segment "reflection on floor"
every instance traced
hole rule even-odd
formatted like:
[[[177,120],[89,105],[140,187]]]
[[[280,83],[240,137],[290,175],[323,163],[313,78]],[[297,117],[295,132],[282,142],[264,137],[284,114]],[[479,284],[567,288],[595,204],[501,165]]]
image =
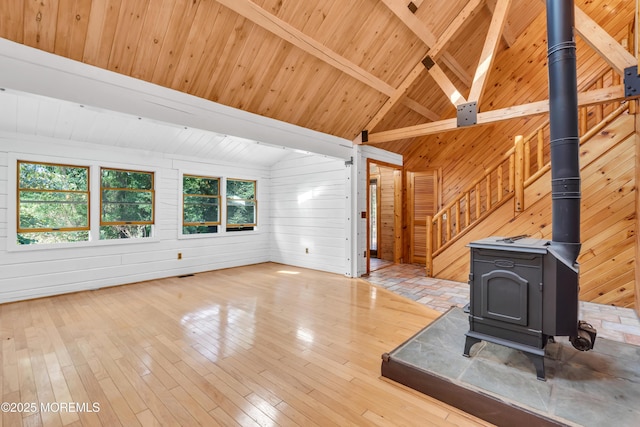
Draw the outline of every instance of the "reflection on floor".
[[[426,305],[441,312],[446,312],[451,306],[462,307],[469,302],[469,287],[467,283],[463,283],[426,277],[423,265],[413,264],[393,264],[374,270],[372,257],[371,274],[364,278],[371,283],[385,288],[408,298]],[[634,310],[627,308],[622,308],[585,302],[580,302],[580,319],[589,322],[598,332],[598,337],[640,346],[640,321]]]

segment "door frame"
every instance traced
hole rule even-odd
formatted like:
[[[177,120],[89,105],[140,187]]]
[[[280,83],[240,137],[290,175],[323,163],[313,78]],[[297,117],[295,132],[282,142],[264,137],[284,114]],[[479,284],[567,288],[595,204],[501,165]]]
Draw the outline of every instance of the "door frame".
[[[366,275],[370,275],[370,193],[371,165],[373,164],[394,170],[394,240],[393,244],[394,248],[394,263],[402,263],[402,251],[403,237],[402,228],[403,224],[402,205],[403,183],[403,166],[367,158],[366,167],[366,209],[365,213],[366,217]],[[378,237],[378,252],[380,252],[380,234]],[[377,185],[380,186],[380,180]]]
[[[381,235],[380,210],[381,206],[381,202],[380,198],[381,194],[380,180],[381,178],[379,174],[372,174],[369,179],[368,208],[372,207],[371,206],[371,186],[374,181],[376,182],[376,226],[377,246],[375,250],[377,256],[379,251],[378,250]],[[372,215],[370,211],[368,211],[367,216],[368,221],[367,221],[369,233],[371,232],[372,227],[371,225]],[[375,251],[369,247],[369,257]],[[370,233],[368,239],[370,246],[371,239]]]

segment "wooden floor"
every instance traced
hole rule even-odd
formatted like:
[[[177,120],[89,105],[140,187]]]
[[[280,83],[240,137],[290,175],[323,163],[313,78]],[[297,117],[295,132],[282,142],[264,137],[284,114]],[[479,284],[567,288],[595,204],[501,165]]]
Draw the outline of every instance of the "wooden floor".
[[[2,374],[2,426],[37,425],[129,426],[140,425],[214,425],[266,426],[281,425],[326,426],[373,425],[466,426],[489,425],[460,411],[380,377],[381,354],[392,350],[441,314],[365,281],[271,263],[91,291],[0,305],[0,319]]]

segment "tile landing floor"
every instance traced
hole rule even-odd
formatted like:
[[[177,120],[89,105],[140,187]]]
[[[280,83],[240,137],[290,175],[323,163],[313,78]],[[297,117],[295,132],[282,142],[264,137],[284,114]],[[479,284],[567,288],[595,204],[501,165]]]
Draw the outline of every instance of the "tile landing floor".
[[[469,285],[465,283],[429,278],[425,276],[424,266],[415,264],[398,264],[371,258],[371,275],[362,278],[371,283],[418,302],[443,313],[453,306],[462,307],[469,302]],[[598,331],[598,336],[611,340],[640,346],[640,321],[634,310],[586,302],[580,302],[580,309],[579,318],[591,324]]]

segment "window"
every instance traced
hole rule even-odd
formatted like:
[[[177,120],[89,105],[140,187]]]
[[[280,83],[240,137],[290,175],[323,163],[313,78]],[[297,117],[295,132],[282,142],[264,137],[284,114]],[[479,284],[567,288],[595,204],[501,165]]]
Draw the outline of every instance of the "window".
[[[257,207],[256,196],[256,181],[235,179],[227,179],[226,189],[227,221],[226,231],[253,230],[256,225],[256,213]]]
[[[18,161],[17,174],[17,243],[20,245],[85,241],[89,239],[89,167]]]
[[[146,238],[151,236],[152,228],[154,221],[154,172],[147,172],[101,168],[100,196],[101,200],[100,239]]]
[[[183,234],[199,234],[216,233],[220,224],[220,183],[218,178],[184,175],[183,178]]]

